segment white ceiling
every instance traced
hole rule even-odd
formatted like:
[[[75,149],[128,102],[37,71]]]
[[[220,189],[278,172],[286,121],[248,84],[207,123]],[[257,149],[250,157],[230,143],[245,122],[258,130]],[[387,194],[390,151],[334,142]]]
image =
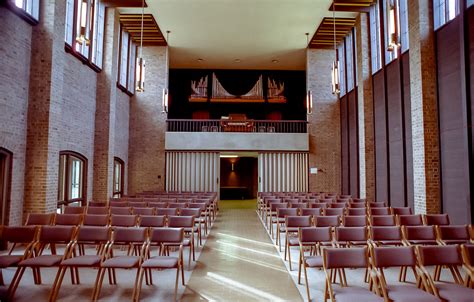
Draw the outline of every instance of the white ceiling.
[[[167,29],[171,31],[169,36],[170,56],[170,68],[244,69],[254,69],[305,70],[306,31],[312,37],[323,17],[333,16],[328,10],[332,0],[146,0],[148,5],[144,13],[152,13],[165,37]],[[343,13],[337,12],[336,16],[345,17],[356,15],[352,13]],[[122,11],[140,13],[142,9],[125,9]]]

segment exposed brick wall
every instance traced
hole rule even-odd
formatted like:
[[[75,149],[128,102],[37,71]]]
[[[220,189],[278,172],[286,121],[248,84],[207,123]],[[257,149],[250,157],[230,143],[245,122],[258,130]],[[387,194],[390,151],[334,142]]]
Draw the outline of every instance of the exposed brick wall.
[[[162,113],[162,90],[165,86],[166,80],[166,69],[167,69],[165,57],[166,47],[144,47],[143,54],[146,64],[146,80],[144,92],[135,94],[131,101],[130,108],[130,116],[128,182],[128,192],[132,195],[138,192],[149,190],[164,190],[165,164],[165,146],[166,114]]]
[[[416,213],[439,213],[440,207],[439,143],[436,83],[436,67],[433,22],[433,1],[415,0],[408,2],[409,39],[410,43],[410,79],[412,134],[414,186],[414,201]]]
[[[128,156],[129,148],[129,124],[130,106],[130,102],[131,98],[124,93],[119,93],[117,96],[115,114],[115,134],[114,155],[119,158],[123,160],[125,165],[124,178],[124,193],[127,193],[128,185],[128,162],[129,154]]]
[[[341,150],[340,115],[340,106],[338,101],[331,91],[331,65],[334,58],[334,51],[330,50],[323,50],[307,49],[307,89],[311,90],[313,94],[313,114],[308,116],[309,123],[310,155],[309,161],[310,167],[317,167],[322,171],[317,174],[310,174],[309,179],[309,187],[311,191],[328,191],[341,192]]]
[[[372,89],[371,63],[370,40],[370,35],[367,14],[361,14],[357,17],[356,24],[357,73],[358,85],[358,112],[359,134],[360,192],[360,196],[369,200],[375,200],[375,163],[374,140],[373,100]]]
[[[27,112],[28,102],[30,68],[31,39],[32,26],[4,7],[0,7],[0,40],[1,38],[0,48],[0,147],[7,149],[13,153],[12,182],[10,201],[10,212],[6,217],[8,225],[21,225],[24,193],[25,160],[26,150]]]

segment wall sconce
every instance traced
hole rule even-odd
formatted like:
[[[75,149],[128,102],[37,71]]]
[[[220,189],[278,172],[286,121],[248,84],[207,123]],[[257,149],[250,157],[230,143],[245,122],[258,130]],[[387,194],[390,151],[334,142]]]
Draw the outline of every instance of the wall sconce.
[[[313,112],[313,101],[312,94],[311,90],[308,90],[306,96],[306,103],[307,115],[311,115]]]
[[[163,88],[162,105],[162,113],[168,113],[169,95],[168,89],[167,88]]]
[[[79,34],[76,38],[77,43],[81,45],[84,43],[87,45],[90,45],[90,41],[86,34],[87,28],[87,22],[88,16],[87,12],[88,8],[88,1],[86,0],[82,0],[81,4],[80,17],[80,23]]]
[[[162,109],[163,107],[162,113],[168,113],[169,99],[169,93],[168,89],[169,85],[169,36],[170,31],[168,30],[167,29],[166,41],[168,45],[166,48],[165,56],[166,66],[166,78],[165,87],[163,90],[162,105]]]
[[[397,17],[397,9],[396,5],[393,0],[388,0],[387,6],[388,8],[388,18],[389,40],[388,42],[387,51],[396,51],[400,45],[399,40],[398,34]]]
[[[234,171],[234,162],[232,162],[231,165],[231,171]]]
[[[137,62],[136,77],[137,81],[136,86],[136,91],[139,92],[144,92],[145,88],[144,89],[145,83],[145,61],[142,56],[141,58],[137,58]]]

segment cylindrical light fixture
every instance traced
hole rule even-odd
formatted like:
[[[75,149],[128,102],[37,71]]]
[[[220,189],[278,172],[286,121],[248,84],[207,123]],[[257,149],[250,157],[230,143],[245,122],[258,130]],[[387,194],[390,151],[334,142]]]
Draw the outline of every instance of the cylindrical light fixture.
[[[313,101],[312,94],[311,90],[307,90],[306,99],[306,103],[307,115],[311,115],[313,111]]]
[[[142,11],[141,26],[140,47],[140,55],[137,59],[136,66],[136,91],[139,92],[144,92],[145,90],[145,61],[143,58],[143,35],[144,13],[144,0],[142,0]]]
[[[87,31],[87,25],[88,13],[87,15],[88,7],[88,0],[81,0],[79,16],[79,21],[80,21],[78,30],[78,34],[76,38],[77,43],[81,45],[84,43],[87,45],[91,44],[90,43],[90,39],[88,38]]]
[[[339,70],[339,65],[337,49],[336,42],[336,29],[335,8],[335,4],[333,4],[333,41],[334,45],[335,59],[332,65],[331,76],[331,82],[332,94],[337,95],[339,95],[340,91]]]
[[[399,41],[398,28],[397,12],[396,1],[390,0],[388,0],[387,6],[388,10],[388,29],[389,39],[387,49],[387,51],[397,51],[397,50],[400,45]]]
[[[170,31],[168,30],[165,32],[167,33],[166,40],[167,44],[165,56],[166,68],[165,87],[163,88],[162,105],[162,113],[168,113],[169,97],[169,93],[168,89],[169,83],[169,35]]]

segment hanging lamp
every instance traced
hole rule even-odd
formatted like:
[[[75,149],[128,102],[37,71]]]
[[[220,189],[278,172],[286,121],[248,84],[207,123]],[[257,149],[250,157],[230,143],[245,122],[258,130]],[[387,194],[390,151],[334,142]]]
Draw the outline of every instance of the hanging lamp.
[[[306,96],[306,103],[307,115],[311,115],[312,113],[313,104],[312,93],[310,89],[307,89]],[[306,44],[308,48],[309,46],[309,33],[305,33],[306,37]],[[308,83],[308,80],[307,81]]]
[[[140,54],[138,58],[137,59],[136,66],[137,64],[136,73],[136,91],[139,92],[144,92],[145,88],[145,61],[143,58],[143,38],[144,16],[144,0],[142,0],[142,7],[141,26],[140,47]]]
[[[340,93],[339,69],[339,65],[337,49],[336,44],[336,28],[335,9],[335,5],[333,2],[333,39],[335,56],[335,60],[333,61],[331,75],[332,90],[332,94],[337,95]]]
[[[165,82],[165,88],[163,88],[162,105],[162,112],[164,113],[168,113],[169,95],[168,87],[169,85],[169,35],[170,31],[168,30],[165,32],[167,33],[166,40],[167,44],[165,56],[166,71]]]
[[[397,9],[395,1],[391,0],[387,0],[388,16],[388,21],[389,39],[387,49],[387,51],[391,52],[392,51],[397,51],[398,47],[400,46],[398,33],[397,18]]]
[[[88,0],[81,0],[80,10],[80,14],[79,18],[80,22],[79,27],[79,33],[76,38],[76,42],[81,45],[86,44],[86,45],[90,45],[90,40],[86,34],[87,32],[87,16],[88,4]]]

